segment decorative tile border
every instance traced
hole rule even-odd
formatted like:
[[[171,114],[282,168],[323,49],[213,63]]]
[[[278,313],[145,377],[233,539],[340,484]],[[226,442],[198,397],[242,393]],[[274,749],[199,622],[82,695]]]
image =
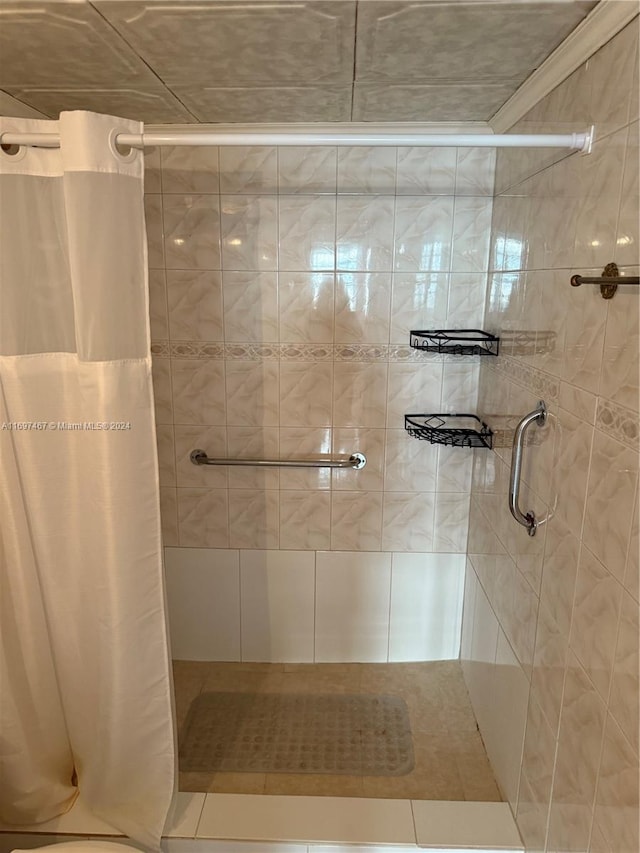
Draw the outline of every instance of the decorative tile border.
[[[560,380],[551,375],[509,356],[501,356],[496,359],[492,359],[490,365],[487,359],[487,367],[492,370],[527,389],[547,402],[557,402],[560,388]]]
[[[151,346],[151,354],[157,358],[176,358],[254,361],[286,361],[325,362],[330,361],[415,363],[457,361],[456,357],[423,352],[402,345],[352,344],[249,344],[235,343],[231,344],[184,341],[154,341]]]
[[[596,428],[615,438],[637,452],[639,446],[640,426],[638,413],[621,406],[613,401],[600,397],[597,403]]]
[[[166,358],[170,357],[169,343],[165,341],[159,341],[157,342],[152,342],[150,348],[152,356],[156,358]]]
[[[560,380],[529,365],[520,363],[515,359],[504,355],[496,359],[486,362],[486,368],[520,385],[549,402],[556,402],[559,397]],[[615,438],[632,449],[638,450],[640,441],[640,414],[603,397],[597,398],[596,428]],[[494,446],[501,446],[494,442]]]

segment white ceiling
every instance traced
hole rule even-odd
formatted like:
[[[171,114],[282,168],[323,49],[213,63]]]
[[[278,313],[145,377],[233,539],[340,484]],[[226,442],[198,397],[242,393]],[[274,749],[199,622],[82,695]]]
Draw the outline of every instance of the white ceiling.
[[[419,0],[131,0],[0,1],[0,113],[18,106],[2,92],[53,118],[62,110],[85,109],[125,116],[151,123],[223,122],[402,121],[487,121],[595,5],[597,0],[491,0]]]

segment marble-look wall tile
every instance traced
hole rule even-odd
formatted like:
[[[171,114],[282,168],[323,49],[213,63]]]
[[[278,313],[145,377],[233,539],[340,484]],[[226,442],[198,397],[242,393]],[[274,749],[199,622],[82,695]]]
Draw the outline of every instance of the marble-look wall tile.
[[[159,471],[159,479],[161,486],[176,486],[176,465],[174,439],[174,427],[170,424],[157,424],[156,429],[156,438],[158,455]]]
[[[278,185],[280,194],[305,193],[336,193],[337,159],[337,148],[328,146],[308,147],[286,146],[280,148],[278,152]]]
[[[391,550],[381,547],[382,507],[382,493],[361,491],[334,491],[331,500],[331,550],[368,551]]]
[[[155,268],[160,269],[165,267],[164,258],[163,224],[162,211],[162,196],[158,194],[146,193],[144,199],[145,220],[148,257],[148,262],[151,269]]]
[[[591,460],[583,537],[586,545],[619,581],[623,579],[632,519],[633,504],[638,478],[638,454],[595,429]]]
[[[339,273],[336,277],[334,338],[337,343],[387,343],[389,339],[391,284],[391,275],[380,273]]]
[[[387,391],[387,364],[342,362],[335,364],[333,384],[333,422],[336,427],[383,427],[385,423],[385,406]]]
[[[167,292],[166,285],[165,271],[161,270],[149,269],[149,298],[150,332],[152,340],[165,340],[169,338],[168,323]]]
[[[629,128],[629,134],[625,156],[620,208],[616,234],[616,260],[619,265],[638,265],[640,261],[640,241],[638,237],[637,220],[637,213],[640,201],[640,197],[639,132],[639,126],[636,120]],[[637,103],[633,102],[637,110]]]
[[[226,420],[228,426],[277,426],[279,422],[279,412],[280,408],[278,364],[270,361],[255,362],[251,361],[244,362],[227,360],[224,366],[224,378],[226,389]]]
[[[577,176],[577,191],[581,202],[576,216],[576,235],[574,251],[574,263],[586,267],[602,267],[615,257],[616,225],[619,211],[624,162],[624,155],[628,132],[626,127],[611,136],[605,137],[595,144],[591,155],[580,160]]]
[[[228,491],[224,489],[190,488],[177,489],[179,540],[180,544],[188,547],[225,548],[229,547],[228,507],[229,507]]]
[[[472,413],[476,412],[477,407],[479,366],[477,363],[465,364],[457,363],[453,360],[444,363],[442,377],[441,406],[440,410],[444,412]]]
[[[556,132],[568,123],[596,122],[599,139],[590,157],[566,156],[557,151],[499,151],[496,171],[498,195],[494,200],[485,327],[500,333],[502,358],[481,363],[479,408],[487,413],[526,411],[540,398],[547,400],[555,446],[553,455],[537,443],[525,456],[524,479],[543,500],[549,521],[523,548],[520,543],[527,538],[503,511],[504,494],[494,497],[491,465],[476,463],[473,472],[469,556],[498,619],[518,655],[524,673],[534,627],[535,636],[527,735],[516,820],[528,850],[549,853],[565,850],[616,853],[638,849],[638,505],[638,320],[628,289],[620,288],[615,300],[604,305],[597,288],[569,289],[571,271],[598,276],[607,262],[614,259],[628,275],[635,275],[638,262],[637,51],[638,29],[635,21],[551,92],[511,132]],[[501,748],[491,740],[492,719],[476,694],[478,720],[502,786]],[[534,741],[546,783],[537,790],[526,768]],[[508,461],[509,447],[497,445],[494,456]],[[518,568],[509,575],[507,559]],[[555,782],[549,798],[550,772]],[[500,705],[510,712],[510,699]],[[546,737],[539,733],[542,718]]]
[[[434,538],[434,548],[436,552],[450,552],[459,553],[464,551],[466,547],[468,526],[469,504],[469,495],[461,493],[443,493],[437,492],[435,499]]]
[[[202,269],[213,270],[221,268],[219,228],[220,218],[218,195],[194,195],[168,194],[163,196],[164,244],[167,269]]]
[[[609,715],[606,724],[595,812],[595,819],[610,851],[635,851],[640,845],[639,820],[639,811],[638,754],[633,751],[611,715]]]
[[[397,150],[392,147],[341,147],[338,151],[337,176],[337,193],[352,193],[395,194],[396,180],[396,168]]]
[[[456,148],[449,148],[398,147],[396,194],[413,196],[422,195],[454,195],[456,179]]]
[[[450,329],[473,328],[483,329],[486,280],[486,275],[477,273],[470,273],[462,274],[455,272],[450,275],[446,323],[446,328]],[[458,269],[456,264],[453,269]]]
[[[222,285],[220,272],[216,271],[182,270],[167,270],[167,292],[169,311],[169,335],[172,340],[187,341],[223,341]]]
[[[417,441],[408,435],[404,429],[386,429],[386,440],[384,478],[384,488],[386,492],[436,491],[438,448],[425,442]]]
[[[472,479],[473,457],[464,450],[456,448],[439,447],[438,451],[437,472],[437,486],[435,490],[441,493],[455,492],[462,493],[469,493]]]
[[[289,270],[298,271],[308,270],[313,271],[333,270],[335,265],[336,215],[336,198],[328,195],[297,195],[286,195],[279,199],[279,214],[278,218],[279,236],[279,248],[278,265],[280,270],[285,271]]]
[[[488,246],[483,237],[490,228],[492,209],[492,199],[488,198],[466,197],[457,197],[455,201],[453,232],[452,269],[458,272],[474,271],[479,272],[486,270],[488,261]]]
[[[637,755],[639,751],[639,671],[639,606],[637,601],[625,592],[622,599],[619,628],[612,677],[611,690],[608,708]]]
[[[229,547],[234,548],[261,549],[275,549],[279,547],[279,493],[275,491],[265,491],[231,489],[228,491],[229,509]]]
[[[633,21],[589,59],[584,70],[583,86],[586,93],[587,109],[584,114],[587,121],[597,123],[602,135],[608,134],[633,119],[629,109],[637,108],[637,104],[632,104],[633,84],[637,75],[633,72],[637,67],[638,26],[636,21]]]
[[[161,424],[173,424],[173,409],[171,379],[171,361],[168,359],[153,357],[152,362],[152,374],[154,397],[156,423]]]
[[[598,775],[598,767],[606,714],[605,706],[577,662],[573,659],[569,664],[564,695],[549,826],[548,847],[552,850],[578,850],[587,848]]]
[[[319,343],[331,343],[334,339],[334,272],[280,272],[278,276],[279,333],[281,342]]]
[[[288,427],[305,426],[313,427],[328,426],[332,421],[332,404],[331,400],[333,365],[329,363],[290,362],[280,364],[280,425]]]
[[[177,489],[172,487],[160,487],[160,508],[162,528],[162,540],[163,546],[177,546],[179,541],[177,507]]]
[[[395,226],[395,254],[394,269],[401,272],[432,271],[439,272],[448,271],[451,259],[454,199],[450,197],[432,197],[399,196],[396,201]]]
[[[526,776],[521,774],[519,779],[517,812],[515,816],[519,832],[526,850],[535,853],[543,853],[546,834],[549,803],[539,803],[539,795],[534,792]]]
[[[640,406],[639,377],[638,365],[640,358],[640,328],[639,313],[637,309],[637,295],[632,287],[621,286],[616,294],[616,298],[608,306],[599,389],[600,396],[608,398],[619,404],[637,412]]]
[[[640,600],[640,537],[639,533],[640,523],[640,516],[638,503],[640,498],[638,489],[637,488],[632,517],[632,525],[630,534],[629,545],[623,582],[626,589],[635,599],[636,601]]]
[[[385,430],[362,427],[349,428],[337,427],[333,429],[332,444],[332,454],[340,456],[348,456],[357,452],[364,454],[367,460],[364,468],[359,470],[349,469],[334,469],[331,473],[331,486],[333,490],[370,491],[382,491],[384,482],[385,448]]]
[[[411,330],[420,330],[444,328],[446,324],[449,283],[449,275],[445,273],[424,273],[395,273],[393,277],[390,328],[390,342],[404,344],[408,343]]]
[[[571,385],[563,381],[560,386],[559,406],[572,414],[580,420],[590,424],[594,424],[596,416],[597,397],[593,394]]]
[[[348,551],[350,562],[363,550],[368,565],[383,548],[390,565],[390,550],[424,554],[435,548],[435,493],[439,478],[452,512],[441,510],[441,548],[464,551],[460,514],[471,468],[463,463],[438,466],[438,449],[408,437],[403,428],[404,412],[438,410],[442,404],[443,359],[409,349],[410,329],[469,324],[479,310],[483,276],[455,270],[455,294],[449,289],[457,151],[451,150],[342,149],[326,148],[199,149],[184,155],[169,149],[150,185],[164,201],[164,247],[162,207],[156,204],[157,270],[167,273],[167,297],[158,283],[156,302],[168,301],[168,317],[155,310],[154,345],[160,376],[157,394],[165,451],[176,458],[176,474],[164,463],[163,520],[165,542],[185,547],[310,552]],[[217,457],[293,459],[366,453],[368,465],[362,470],[193,466],[188,455],[197,445]],[[390,575],[386,574],[385,622],[377,651],[370,632],[362,639],[361,650],[320,648],[319,655],[372,655],[387,660]],[[457,403],[468,398],[477,370],[451,365],[446,396]],[[417,259],[393,262],[399,246],[395,198]]]
[[[349,271],[387,271],[392,269],[393,255],[393,237],[394,201],[392,197],[384,196],[352,195],[340,195],[337,202],[336,255],[336,266],[338,270]]]
[[[431,363],[423,365],[420,370],[416,371],[413,365],[390,363],[388,373],[387,428],[404,428],[404,414],[419,412],[436,412],[440,403],[442,382],[442,363]]]
[[[279,428],[279,442],[280,446],[279,457],[284,460],[309,459],[325,458],[331,456],[332,430],[328,427],[323,428],[304,426]],[[285,490],[327,490],[331,488],[331,468],[283,468],[280,473],[280,489]]]
[[[331,540],[331,496],[329,492],[315,491],[280,491],[280,549],[319,550],[326,550],[330,548]]]
[[[607,699],[614,658],[621,600],[623,589],[602,564],[583,546],[581,552],[577,576],[570,644],[571,648],[603,699]]]
[[[434,506],[434,494],[426,492],[389,492],[384,493],[383,521],[382,526],[382,549],[390,551],[410,551],[425,552],[437,550],[434,546],[435,539]]]
[[[278,342],[278,287],[276,272],[248,272],[224,271],[222,289],[224,308],[224,341],[229,342]]]
[[[561,410],[558,418],[560,427],[556,437],[555,464],[559,489],[556,514],[576,537],[581,535],[587,489],[589,466],[593,429],[570,414]]]
[[[492,197],[494,193],[494,182],[496,159],[496,149],[488,148],[457,148],[455,196],[483,196]]]
[[[527,718],[527,727],[523,752],[521,777],[517,809],[518,823],[528,848],[543,850],[546,837],[547,819],[550,800],[555,750],[555,731],[551,729],[540,708],[535,701],[530,699]]]
[[[234,425],[227,428],[227,453],[231,459],[279,459],[280,451],[279,430],[275,427],[251,427]],[[239,489],[277,489],[280,484],[280,473],[278,469],[254,467],[233,466],[228,468],[228,483],[230,488]]]
[[[161,147],[146,147],[144,150],[144,188],[145,194],[153,194],[162,192],[161,168]]]
[[[222,195],[220,199],[221,215],[222,265],[225,270],[277,270],[277,197],[267,195]]]
[[[580,547],[580,542],[557,517],[552,524],[548,525],[544,557],[544,565],[540,598],[542,607],[546,608],[553,618],[562,634],[568,637],[571,619]]]
[[[173,396],[173,417],[176,424],[198,424],[223,425],[225,421],[224,364],[214,360],[171,359],[171,369]]]
[[[267,193],[273,194],[277,192],[277,151],[276,147],[256,146],[223,146],[220,150],[220,192],[226,194],[244,194]]]
[[[191,452],[196,449],[204,450],[209,457],[216,458],[227,458],[226,428],[222,426],[211,426],[207,427],[179,424],[175,425],[175,462],[177,482],[178,487],[203,487],[221,489],[226,488],[228,484],[227,471],[225,467],[194,465],[190,458]]]
[[[550,612],[545,606],[541,606],[538,615],[532,674],[532,694],[553,730],[557,731],[561,708],[569,641],[568,631],[561,630]]]
[[[162,166],[162,192],[167,193],[210,193],[216,194],[220,191],[219,174],[218,148],[214,146],[186,148],[182,146],[177,147],[165,146],[160,149]]]

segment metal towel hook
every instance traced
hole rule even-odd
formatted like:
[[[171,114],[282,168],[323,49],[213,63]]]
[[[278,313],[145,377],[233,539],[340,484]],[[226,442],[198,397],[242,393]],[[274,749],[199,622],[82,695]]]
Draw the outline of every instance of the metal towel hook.
[[[527,429],[532,423],[536,422],[538,426],[542,426],[546,423],[547,415],[547,409],[544,401],[540,401],[536,409],[523,417],[516,428],[513,442],[509,496],[509,506],[511,513],[518,523],[527,528],[529,536],[534,536],[539,523],[536,519],[533,511],[523,513],[519,508],[520,483],[522,464],[522,454],[525,434]]]

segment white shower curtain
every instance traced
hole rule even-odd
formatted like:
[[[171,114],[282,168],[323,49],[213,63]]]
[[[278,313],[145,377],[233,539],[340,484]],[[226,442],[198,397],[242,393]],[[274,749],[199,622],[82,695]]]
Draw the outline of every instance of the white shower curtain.
[[[165,615],[148,319],[147,262],[143,207],[143,166],[140,151],[122,155],[112,145],[115,132],[141,133],[140,123],[83,112],[62,113],[58,122],[0,118],[0,131],[60,133],[60,149],[22,148],[16,153],[0,150],[0,705],[0,820],[14,824],[37,824],[69,810],[78,795],[94,814],[146,846],[157,848],[174,793],[176,768],[170,663]]]

